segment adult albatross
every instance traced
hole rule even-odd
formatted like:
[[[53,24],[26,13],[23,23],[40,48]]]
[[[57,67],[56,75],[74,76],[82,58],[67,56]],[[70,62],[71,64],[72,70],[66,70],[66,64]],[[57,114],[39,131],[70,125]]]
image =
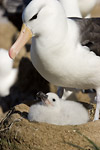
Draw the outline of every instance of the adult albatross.
[[[66,18],[65,12],[61,5],[59,1],[55,0],[32,0],[29,4],[24,11],[22,16],[24,24],[20,35],[18,39],[9,51],[10,57],[14,59],[22,47],[27,41],[32,36],[31,55],[31,59],[33,64],[40,74],[46,79],[50,82],[58,86],[74,88],[85,89],[95,89],[97,93],[97,105],[94,120],[99,120],[100,102],[100,41],[100,18],[92,19],[93,18],[88,19]]]

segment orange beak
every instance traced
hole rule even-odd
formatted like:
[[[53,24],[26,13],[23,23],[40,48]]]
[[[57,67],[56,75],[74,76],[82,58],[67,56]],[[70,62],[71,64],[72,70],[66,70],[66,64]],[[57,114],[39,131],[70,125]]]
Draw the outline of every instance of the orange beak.
[[[18,38],[14,44],[12,46],[9,51],[9,54],[10,58],[14,59],[18,53],[19,53],[21,49],[27,42],[31,37],[32,39],[32,33],[30,29],[24,24],[23,24],[20,34]]]

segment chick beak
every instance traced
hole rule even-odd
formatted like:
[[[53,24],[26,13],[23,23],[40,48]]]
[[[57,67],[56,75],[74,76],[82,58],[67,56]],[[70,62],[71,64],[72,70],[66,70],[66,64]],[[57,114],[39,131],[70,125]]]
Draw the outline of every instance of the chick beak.
[[[19,53],[22,48],[32,36],[32,33],[30,29],[24,24],[23,23],[22,28],[20,34],[18,38],[14,44],[12,46],[9,51],[9,54],[10,58],[14,59],[18,53]]]
[[[39,99],[43,101],[45,101],[46,100],[48,96],[42,92],[41,91],[36,94],[37,99]]]
[[[41,92],[38,92],[36,96],[37,96],[37,99],[39,99],[47,106],[52,105],[50,101],[49,100],[47,95],[40,91]]]

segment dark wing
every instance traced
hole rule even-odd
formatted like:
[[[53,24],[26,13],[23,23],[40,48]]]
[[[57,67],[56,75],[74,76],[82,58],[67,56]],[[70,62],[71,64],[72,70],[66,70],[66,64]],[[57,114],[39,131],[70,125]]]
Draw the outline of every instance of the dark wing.
[[[85,46],[89,47],[90,51],[93,51],[96,55],[100,56],[100,18],[71,18],[69,19],[73,19],[78,25],[80,29],[80,37],[81,37],[80,41],[83,46]]]

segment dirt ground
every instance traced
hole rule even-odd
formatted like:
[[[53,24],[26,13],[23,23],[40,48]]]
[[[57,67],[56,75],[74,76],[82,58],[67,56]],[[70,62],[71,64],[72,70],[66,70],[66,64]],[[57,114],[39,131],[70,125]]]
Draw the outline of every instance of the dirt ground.
[[[75,150],[80,150],[80,148],[71,146],[70,144],[74,144],[83,148],[85,149],[83,150],[95,150],[93,147],[93,143],[91,142],[86,138],[87,137],[97,145],[100,147],[100,121],[92,122],[86,123],[88,124],[73,126],[62,126],[52,125],[44,123],[38,123],[34,122],[32,123],[27,120],[27,113],[29,109],[29,107],[23,104],[20,105],[15,107],[15,111],[14,109],[12,114],[12,112],[9,112],[5,118],[3,116],[3,120],[1,121],[0,136],[0,146],[1,150],[23,150],[21,149],[28,150]],[[87,136],[85,138],[83,135]]]
[[[24,104],[20,104],[20,105],[15,106],[15,108],[4,114],[2,113],[2,109],[1,107],[0,124],[0,150],[81,150],[83,147],[83,150],[99,150],[100,148],[100,121],[94,121],[96,122],[91,121],[87,123],[82,125],[72,126],[65,126],[49,125],[51,124],[32,122],[32,123],[27,120],[27,115],[29,108],[30,107]],[[13,42],[16,38],[18,34],[17,30],[11,23],[7,22],[6,23],[2,22],[0,24],[0,47],[4,48],[8,50]],[[80,92],[76,92],[78,93],[74,95],[74,99],[76,99],[87,104],[91,103],[90,102],[90,98],[87,94],[83,94]],[[22,56],[30,58],[29,52],[27,52],[24,47],[22,51],[19,55],[18,55],[14,62],[14,67],[18,67],[20,60]],[[96,6],[92,13],[92,16],[100,16],[100,6]],[[90,118],[92,121],[94,113],[95,109],[95,104],[93,104],[93,108],[89,110]],[[49,85],[49,90],[54,92],[57,90],[56,89],[53,85]],[[34,80],[37,80],[36,76]],[[40,87],[40,82],[38,82],[38,83]],[[91,96],[94,98],[94,95]],[[34,82],[34,86],[36,85]]]

